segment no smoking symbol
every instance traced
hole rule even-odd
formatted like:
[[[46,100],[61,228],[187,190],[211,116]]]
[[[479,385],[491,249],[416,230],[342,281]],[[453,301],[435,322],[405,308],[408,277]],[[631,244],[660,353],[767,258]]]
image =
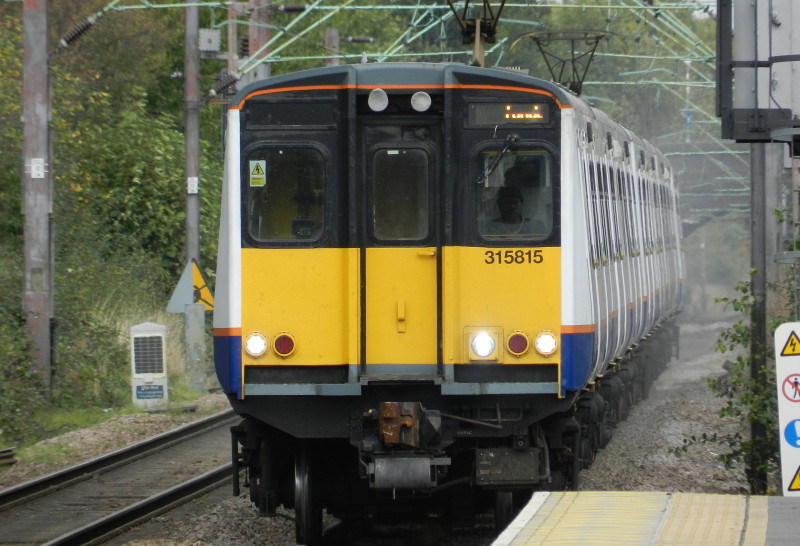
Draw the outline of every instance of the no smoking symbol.
[[[796,402],[800,403],[800,374],[791,374],[783,382],[782,387],[782,391],[786,399],[792,402]]]

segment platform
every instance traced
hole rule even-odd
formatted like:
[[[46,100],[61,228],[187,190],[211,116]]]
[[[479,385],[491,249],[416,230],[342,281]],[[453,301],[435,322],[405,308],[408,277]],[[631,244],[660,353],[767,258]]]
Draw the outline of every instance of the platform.
[[[714,545],[737,546],[789,545],[800,543],[800,497],[785,497],[683,493],[583,491],[579,492],[537,492],[517,517],[495,541],[492,546],[551,545]]]

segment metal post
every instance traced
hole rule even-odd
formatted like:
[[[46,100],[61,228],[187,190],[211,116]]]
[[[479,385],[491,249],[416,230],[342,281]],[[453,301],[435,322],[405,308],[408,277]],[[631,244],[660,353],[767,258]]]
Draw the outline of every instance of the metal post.
[[[227,63],[227,70],[228,74],[233,74],[237,73],[237,50],[239,41],[237,29],[237,12],[232,5],[228,10],[227,39],[228,48]]]
[[[195,260],[200,264],[199,205],[200,166],[199,161],[199,113],[200,105],[199,82],[199,7],[186,7],[185,27],[185,144],[186,178],[186,251],[187,265]],[[197,332],[204,332],[205,313],[194,312],[195,305],[188,305],[185,314],[185,341],[186,371],[192,386],[197,390],[203,390],[205,386],[205,346],[202,335],[198,344]]]
[[[767,332],[766,309],[766,198],[766,144],[751,144],[751,269],[753,273],[751,277],[751,288],[753,300],[751,316],[750,373],[752,381],[763,384],[763,370],[766,363]],[[753,448],[746,466],[746,471],[752,494],[763,494],[766,490],[766,473],[757,469],[756,452]],[[755,443],[765,440],[766,434],[763,425],[754,421],[751,425],[751,440]]]
[[[47,43],[47,21],[46,2],[27,1],[23,2],[23,43],[24,47],[23,64],[23,146],[24,172],[22,177],[24,226],[24,284],[23,305],[29,338],[32,343],[36,369],[48,394],[51,389],[52,338],[51,331],[53,319],[53,271],[51,231],[52,219],[52,183],[49,123],[51,104],[50,100]]]
[[[793,228],[790,236],[796,241],[800,235],[800,158],[793,157],[791,163],[792,204],[793,222]],[[800,266],[795,262],[793,266],[793,271],[795,286],[795,301],[793,321],[800,321]]]
[[[481,18],[475,18],[475,34],[473,46],[472,65],[484,67],[485,63],[485,41],[481,32]]]
[[[269,42],[270,38],[270,7],[267,0],[251,0],[247,3],[250,10],[250,25],[248,31],[250,54],[251,56]],[[270,64],[261,61],[247,76],[247,83],[270,77]],[[259,58],[266,57],[270,51],[266,49],[262,52],[258,54]]]
[[[187,264],[193,259],[200,261],[199,222],[199,110],[200,106],[199,83],[199,7],[186,7],[185,50],[185,140],[186,194],[186,252]]]
[[[184,311],[185,345],[186,367],[186,377],[190,386],[196,391],[205,392],[208,375],[205,365],[206,360],[205,339],[205,307],[201,304],[186,304]]]
[[[338,56],[340,52],[340,37],[338,28],[325,28],[324,43],[324,48],[330,56],[324,63],[328,66],[338,66],[340,63]]]

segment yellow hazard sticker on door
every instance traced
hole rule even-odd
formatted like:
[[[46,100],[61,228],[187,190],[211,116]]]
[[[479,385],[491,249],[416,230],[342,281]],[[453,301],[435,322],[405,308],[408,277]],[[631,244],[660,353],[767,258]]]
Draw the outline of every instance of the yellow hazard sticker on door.
[[[251,160],[249,163],[249,185],[252,187],[262,187],[266,185],[266,160]]]

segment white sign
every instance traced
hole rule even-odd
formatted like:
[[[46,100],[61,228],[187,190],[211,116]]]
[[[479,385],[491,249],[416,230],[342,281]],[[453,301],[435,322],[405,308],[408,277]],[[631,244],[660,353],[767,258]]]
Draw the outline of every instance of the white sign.
[[[800,496],[800,336],[800,322],[781,324],[775,332],[776,377],[779,417],[782,486],[784,496]]]
[[[44,158],[32,158],[29,160],[30,174],[31,178],[37,179],[41,179],[45,178],[46,171]]]
[[[187,177],[187,194],[199,194],[199,177]]]

